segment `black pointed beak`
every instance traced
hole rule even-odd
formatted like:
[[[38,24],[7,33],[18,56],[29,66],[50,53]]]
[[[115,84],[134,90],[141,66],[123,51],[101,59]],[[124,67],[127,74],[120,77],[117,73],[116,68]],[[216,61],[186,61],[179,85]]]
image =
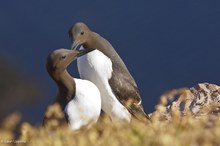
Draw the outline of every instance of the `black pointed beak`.
[[[84,55],[92,51],[89,49],[82,49],[84,50],[79,50],[79,54],[78,52],[77,57],[83,56]]]
[[[77,49],[81,44],[82,46],[82,42],[78,41],[74,41],[73,46],[72,44],[71,50],[75,50],[78,51],[77,58],[82,56],[92,51],[94,49],[84,49],[86,48],[82,49]]]
[[[77,59],[77,58],[82,56],[88,53],[89,51],[86,49],[81,50],[71,49],[72,53],[71,54],[73,59],[74,57],[74,60]]]
[[[84,55],[91,51],[90,49],[85,49],[85,48],[81,50],[77,49],[80,45],[82,45],[79,41],[75,41],[72,46],[71,49],[71,50],[75,50],[78,51],[77,57],[83,56]]]
[[[72,50],[76,50],[79,45],[80,45],[82,44],[78,41],[74,41],[74,42],[71,48]]]
[[[71,61],[73,61],[77,59],[78,57],[79,51],[75,50],[70,50],[70,55]]]

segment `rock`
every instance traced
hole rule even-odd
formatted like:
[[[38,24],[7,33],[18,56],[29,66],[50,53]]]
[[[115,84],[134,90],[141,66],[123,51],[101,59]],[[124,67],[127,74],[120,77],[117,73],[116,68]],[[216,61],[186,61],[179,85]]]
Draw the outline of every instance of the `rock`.
[[[191,88],[184,88],[172,90],[167,92],[160,97],[160,100],[158,105],[156,105],[156,111],[151,114],[151,118],[159,117],[160,120],[170,120],[172,116],[183,116],[189,114],[194,115],[192,116],[198,117],[204,115],[215,115],[215,116],[220,114],[220,86],[214,85],[216,84],[205,83],[201,83]]]
[[[195,114],[201,113],[208,114],[219,114],[220,112],[220,87],[214,84],[204,83],[202,83],[192,88],[190,88],[191,93],[192,96],[190,100],[192,101],[190,106],[190,110]],[[205,112],[207,113],[204,113]]]

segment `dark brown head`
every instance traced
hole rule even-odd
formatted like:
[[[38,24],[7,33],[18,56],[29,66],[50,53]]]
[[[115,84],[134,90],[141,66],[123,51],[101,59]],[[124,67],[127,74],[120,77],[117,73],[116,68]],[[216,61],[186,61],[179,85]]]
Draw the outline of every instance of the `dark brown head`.
[[[69,36],[73,42],[72,49],[76,49],[79,45],[87,45],[85,44],[89,41],[90,37],[90,34],[91,32],[87,25],[81,22],[79,22],[77,23],[69,29]]]
[[[62,49],[58,49],[49,54],[47,58],[46,67],[48,72],[52,77],[53,78],[57,78],[55,77],[60,75],[60,73],[64,72],[70,63],[76,59],[77,59],[79,52],[75,50]]]

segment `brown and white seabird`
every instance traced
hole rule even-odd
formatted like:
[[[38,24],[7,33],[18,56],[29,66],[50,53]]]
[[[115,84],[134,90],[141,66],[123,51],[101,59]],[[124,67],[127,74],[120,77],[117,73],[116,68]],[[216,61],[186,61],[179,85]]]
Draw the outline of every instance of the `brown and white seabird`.
[[[101,94],[102,102],[102,110],[109,115],[113,121],[120,121],[124,120],[129,121],[131,120],[131,115],[142,121],[148,121],[149,117],[144,111],[142,106],[141,99],[138,88],[135,81],[129,72],[126,66],[123,61],[112,46],[108,41],[98,34],[89,29],[89,28],[85,23],[78,22],[70,28],[69,32],[69,36],[73,42],[72,49],[75,49],[79,46],[81,46],[79,50],[82,56],[77,59],[78,70],[81,78],[89,80],[93,82],[99,89]]]
[[[71,128],[74,130],[78,130],[80,128],[85,126],[89,126],[93,123],[97,121],[100,115],[101,109],[101,98],[99,90],[96,86],[96,85],[91,82],[87,80],[85,80],[73,78],[71,76],[66,69],[71,62],[75,60],[80,53],[75,50],[59,49],[54,51],[48,55],[47,60],[46,67],[49,74],[56,83],[58,87],[59,90],[56,101],[57,102],[61,105],[65,104],[63,108],[66,115]]]

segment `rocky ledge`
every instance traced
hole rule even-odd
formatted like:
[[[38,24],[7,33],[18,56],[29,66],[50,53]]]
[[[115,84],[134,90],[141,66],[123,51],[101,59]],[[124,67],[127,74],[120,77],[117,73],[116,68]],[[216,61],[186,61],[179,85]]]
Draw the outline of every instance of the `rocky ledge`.
[[[172,116],[177,116],[175,115],[183,116],[189,114],[194,115],[192,116],[199,117],[205,115],[210,115],[215,116],[220,114],[220,86],[214,85],[216,84],[205,83],[201,83],[191,88],[184,88],[172,90],[167,92],[160,97],[160,100],[158,105],[156,105],[156,111],[151,114],[150,114],[152,118],[157,117],[159,116],[161,120],[170,120]]]

